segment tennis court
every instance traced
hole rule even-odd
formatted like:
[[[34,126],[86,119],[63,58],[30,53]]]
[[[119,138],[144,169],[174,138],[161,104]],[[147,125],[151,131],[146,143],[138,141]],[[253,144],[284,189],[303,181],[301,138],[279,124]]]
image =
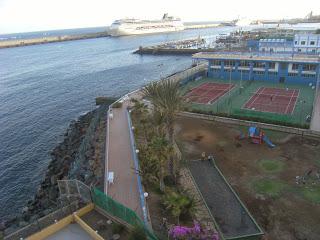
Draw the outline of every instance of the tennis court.
[[[282,114],[292,114],[294,110],[299,94],[299,90],[297,89],[280,88],[260,87],[251,97],[244,105],[243,108],[262,112],[266,112]]]
[[[235,86],[234,84],[220,83],[209,83],[207,82],[195,87],[185,95],[185,99],[189,102],[197,103],[202,104],[211,104],[213,103],[228,92]]]

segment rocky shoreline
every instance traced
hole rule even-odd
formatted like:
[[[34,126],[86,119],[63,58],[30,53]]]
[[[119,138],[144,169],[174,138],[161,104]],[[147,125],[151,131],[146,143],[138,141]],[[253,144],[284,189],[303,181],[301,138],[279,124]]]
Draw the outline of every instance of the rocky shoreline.
[[[51,158],[46,174],[37,191],[33,199],[29,200],[21,213],[14,218],[0,224],[0,231],[7,235],[22,227],[34,222],[38,219],[62,207],[65,204],[59,200],[59,192],[57,180],[68,179],[77,179],[88,185],[93,185],[99,187],[103,186],[104,164],[104,157],[106,114],[108,107],[115,99],[109,99],[94,110],[89,112],[84,115],[80,116],[78,120],[71,122],[65,134],[62,142],[60,143],[50,152]]]

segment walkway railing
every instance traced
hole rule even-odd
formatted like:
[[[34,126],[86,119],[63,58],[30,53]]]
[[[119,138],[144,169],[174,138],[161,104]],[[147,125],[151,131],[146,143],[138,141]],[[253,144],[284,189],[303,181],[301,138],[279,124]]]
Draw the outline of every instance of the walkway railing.
[[[157,240],[157,238],[152,231],[148,229],[148,228],[144,223],[133,210],[130,209],[118,202],[114,200],[100,191],[96,188],[94,188],[92,192],[92,195],[93,203],[107,213],[127,223],[132,226],[139,226],[145,230],[145,232],[150,240]]]
[[[134,160],[135,172],[137,174],[138,190],[139,188],[140,203],[142,210],[143,214],[144,222],[146,225],[149,225],[148,217],[147,208],[145,200],[143,187],[141,182],[141,178],[139,172],[140,168],[139,167],[139,162],[138,158],[136,145],[135,142],[133,130],[131,118],[130,114],[130,110],[127,110],[127,118],[128,122],[130,139],[132,152],[133,160]]]

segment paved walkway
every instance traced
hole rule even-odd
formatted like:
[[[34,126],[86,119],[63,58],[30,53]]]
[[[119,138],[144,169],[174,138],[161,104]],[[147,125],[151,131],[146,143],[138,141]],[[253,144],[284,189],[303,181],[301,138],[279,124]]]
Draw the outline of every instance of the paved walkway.
[[[320,133],[320,90],[318,90],[316,95],[316,99],[314,107],[313,117],[312,118],[311,125],[310,129],[314,131],[319,131]]]
[[[130,139],[126,106],[128,105],[125,102],[121,108],[113,108],[113,119],[109,119],[109,143],[108,154],[106,154],[106,162],[108,159],[108,164],[106,164],[106,173],[109,171],[114,172],[114,184],[105,184],[105,192],[114,199],[119,202],[135,211],[142,220],[143,218],[140,202],[137,176],[134,170],[134,163]]]

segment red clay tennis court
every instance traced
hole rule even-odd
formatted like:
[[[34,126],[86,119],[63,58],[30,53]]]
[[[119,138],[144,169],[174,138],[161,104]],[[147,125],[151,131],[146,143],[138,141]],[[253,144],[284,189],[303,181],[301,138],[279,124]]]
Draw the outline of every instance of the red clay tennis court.
[[[257,111],[265,112],[269,112],[283,114],[292,114],[296,104],[299,94],[299,89],[291,89],[273,88],[261,87],[253,96],[245,103],[244,108]]]
[[[186,94],[185,98],[189,101],[196,103],[205,104],[211,104],[217,100],[224,95],[234,87],[234,84],[216,83],[204,83],[192,89],[191,90],[191,91]]]

